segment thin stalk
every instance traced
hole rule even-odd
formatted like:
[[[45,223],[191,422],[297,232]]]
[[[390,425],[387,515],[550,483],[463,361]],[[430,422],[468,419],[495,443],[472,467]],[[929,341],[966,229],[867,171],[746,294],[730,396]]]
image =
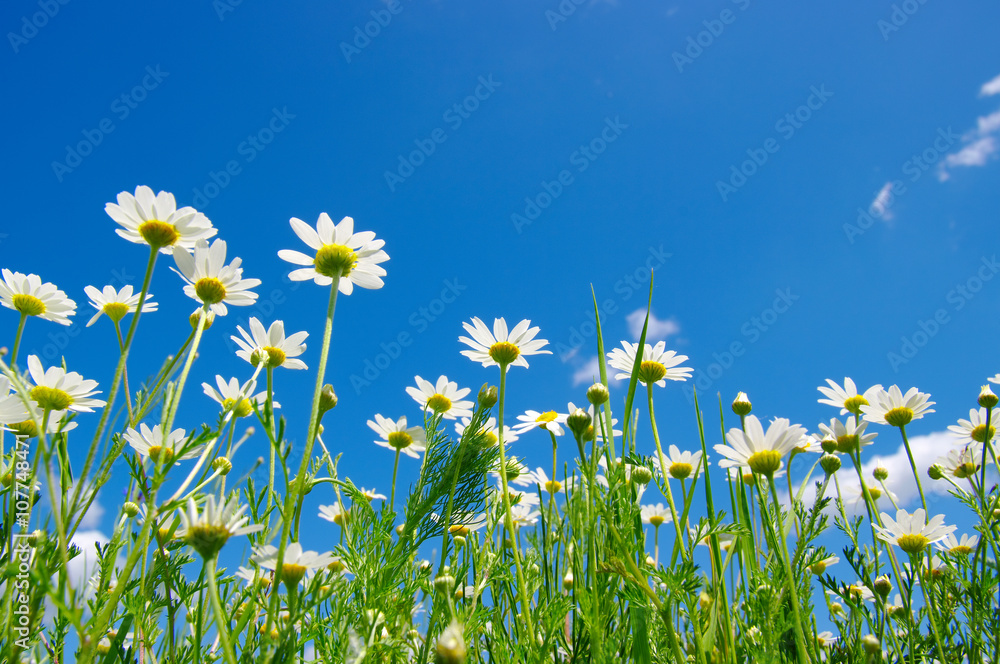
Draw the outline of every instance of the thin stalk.
[[[218,591],[216,573],[217,555],[210,559],[206,559],[204,563],[209,589],[210,599],[216,616],[217,628],[223,654],[228,664],[236,664],[235,651],[231,643],[229,632],[229,619],[222,607]]]
[[[779,501],[773,479],[769,477],[768,482],[778,519],[778,532],[777,537],[780,541],[777,548],[785,570],[792,602],[792,612],[795,637],[799,661],[807,663],[811,661],[805,642],[800,614],[801,606],[798,599],[797,584],[790,565],[785,535],[783,510]],[[762,504],[762,513],[764,508]]]
[[[10,362],[11,366],[16,365],[18,353],[23,331],[27,317],[27,313],[21,312],[20,319],[15,338]]]

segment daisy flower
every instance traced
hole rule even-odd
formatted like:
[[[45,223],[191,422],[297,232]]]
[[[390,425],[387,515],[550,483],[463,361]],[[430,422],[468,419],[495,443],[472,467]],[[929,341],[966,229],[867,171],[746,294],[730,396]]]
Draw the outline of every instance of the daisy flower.
[[[960,479],[964,479],[974,476],[981,467],[983,462],[983,446],[969,443],[964,449],[949,451],[946,456],[938,458],[935,462],[943,472]]]
[[[307,570],[319,570],[330,564],[334,559],[332,552],[319,553],[314,551],[304,551],[299,542],[294,542],[287,545],[282,562],[281,576],[286,585],[298,584],[305,575]],[[277,570],[278,549],[270,544],[255,548],[251,561],[257,564],[264,569]]]
[[[864,503],[864,492],[860,484],[852,484],[845,488],[844,491],[855,509]],[[888,497],[894,504],[898,498],[894,492],[890,491],[887,493],[881,488],[873,485],[874,480],[870,479],[867,486],[869,494],[876,503],[884,496]]]
[[[661,387],[666,387],[665,379],[677,381],[684,381],[691,377],[692,368],[676,366],[689,358],[683,355],[677,355],[675,351],[665,351],[666,344],[662,340],[654,346],[645,343],[643,350],[641,362],[638,369],[638,381],[644,385],[656,384]],[[638,350],[638,343],[632,344],[622,340],[622,348],[616,348],[607,354],[609,365],[622,372],[616,375],[615,379],[630,379]]]
[[[942,551],[954,555],[968,556],[974,551],[979,541],[978,536],[974,535],[970,536],[966,534],[962,534],[960,539],[956,537],[953,533],[949,533],[944,539],[935,545]]]
[[[199,456],[202,452],[202,446],[191,446],[186,449],[184,444],[187,439],[186,431],[182,429],[174,429],[168,436],[164,436],[161,425],[157,424],[151,430],[145,423],[141,423],[139,431],[131,427],[127,428],[124,437],[133,449],[141,456],[150,458],[153,462],[158,462],[160,456],[164,454],[164,465],[168,464],[175,459],[180,460],[193,458]]]
[[[519,504],[531,506],[540,506],[540,498],[537,490],[523,491],[508,487],[508,494],[511,505],[515,505]],[[528,480],[527,484],[534,482],[534,475],[530,470],[523,476]],[[496,488],[498,492],[503,490],[499,484]]]
[[[508,483],[520,486],[527,486],[533,483],[533,477],[531,472],[516,456],[506,457],[506,475]],[[493,470],[489,471],[492,476],[499,478],[500,476],[499,472],[500,460],[497,459],[496,464]]]
[[[127,314],[136,312],[141,294],[134,294],[132,285],[126,285],[118,292],[112,285],[106,285],[101,292],[93,286],[86,286],[84,290],[89,297],[91,306],[97,309],[97,313],[89,320],[86,326],[91,326],[99,319],[101,315],[106,314],[117,325]],[[151,301],[152,294],[147,294],[147,299],[143,304],[142,313],[157,311],[158,304]]]
[[[225,265],[227,245],[224,240],[216,240],[209,246],[207,240],[199,240],[195,245],[192,253],[181,247],[174,247],[173,254],[178,269],[171,268],[187,282],[184,289],[186,295],[206,305],[217,315],[224,316],[228,312],[226,304],[237,306],[249,306],[255,302],[258,295],[248,290],[261,284],[260,279],[242,279],[241,258],[234,258],[229,265]]]
[[[542,428],[558,436],[564,435],[564,429],[560,425],[565,424],[569,414],[560,414],[553,411],[549,411],[542,413],[532,410],[527,410],[524,414],[516,417],[520,424],[515,425],[514,429],[519,435],[536,428]]]
[[[584,432],[581,438],[586,442],[590,442],[594,440],[595,432],[594,423],[597,419],[595,416],[595,406],[591,404],[586,408],[581,408],[584,412],[585,410],[590,419],[590,424]],[[618,422],[618,418],[612,418],[611,422],[612,428],[612,437],[618,437],[622,435],[622,431],[613,428]],[[604,442],[604,435],[603,426],[599,426],[597,431],[599,442]],[[567,415],[575,412],[577,408],[573,402],[568,402]]]
[[[537,523],[540,512],[531,508],[532,506],[524,504],[511,505],[510,516],[513,524],[515,528],[530,525]]]
[[[640,511],[642,523],[649,524],[658,527],[673,520],[669,509],[660,502],[655,505],[642,505]]]
[[[117,204],[106,203],[105,212],[123,228],[116,230],[117,234],[130,242],[148,245],[162,253],[170,254],[172,247],[194,248],[196,241],[213,237],[217,232],[206,216],[191,207],[177,209],[174,195],[163,191],[154,196],[151,187],[138,185],[134,195],[122,191],[117,197]]]
[[[496,445],[499,441],[498,435],[499,431],[496,425],[496,419],[492,417],[487,419],[482,428],[485,432],[490,445]],[[508,425],[504,425],[503,438],[505,446],[519,439],[517,432]],[[459,436],[464,435],[465,431],[472,421],[470,417],[463,417],[460,421],[455,424],[455,430]]]
[[[330,505],[323,505],[319,506],[319,516],[324,519],[337,525],[342,526],[350,520],[350,508],[344,509],[340,503],[335,503]]]
[[[873,526],[879,538],[891,544],[896,544],[905,552],[912,555],[920,553],[930,544],[941,540],[954,531],[956,526],[944,526],[944,515],[940,514],[935,516],[928,521],[925,512],[922,508],[918,508],[911,514],[902,509],[898,510],[895,519],[885,513],[881,514],[884,526]]]
[[[550,494],[554,494],[563,491],[563,487],[562,483],[554,479],[550,479],[544,469],[539,466],[532,474],[535,482],[538,486]]]
[[[736,428],[730,429],[726,436],[729,445],[715,445],[714,449],[726,458],[719,461],[720,468],[748,468],[755,473],[771,476],[782,467],[782,458],[799,445],[801,440],[806,434],[805,429],[798,425],[791,425],[789,419],[779,418],[773,419],[766,433],[755,415],[748,415],[745,420],[746,431]]]
[[[874,396],[874,400],[871,405],[862,405],[861,410],[864,415],[864,419],[870,422],[880,424],[886,424],[899,427],[904,426],[914,419],[920,419],[925,413],[936,412],[928,407],[936,403],[928,400],[930,395],[918,391],[915,387],[911,388],[903,395],[898,386],[892,385],[888,391],[880,389]]]
[[[443,375],[438,378],[435,385],[417,375],[415,379],[417,387],[410,386],[406,387],[406,391],[423,409],[432,411],[446,419],[455,419],[459,417],[471,417],[472,413],[473,402],[461,399],[470,393],[470,388],[458,388],[457,382],[451,381]]]
[[[20,396],[11,393],[10,381],[6,376],[0,375],[0,424],[17,424],[29,418],[29,414],[24,404],[21,400]]]
[[[239,506],[237,497],[217,505],[215,496],[209,494],[205,501],[203,512],[199,513],[194,497],[188,497],[187,511],[179,510],[182,525],[175,535],[194,548],[206,560],[214,557],[230,537],[254,533],[263,529],[263,524],[245,525],[250,518],[245,515],[248,505]]]
[[[396,422],[379,414],[375,414],[375,421],[369,420],[367,423],[369,427],[381,436],[381,440],[373,441],[377,445],[400,452],[414,458],[419,458],[419,452],[424,451],[426,447],[426,436],[422,427],[416,426],[407,428],[407,420],[405,416],[401,416]]]
[[[676,445],[669,445],[668,453],[664,455],[668,474],[673,478],[682,480],[691,477],[693,472],[693,479],[699,477],[703,469],[701,462],[703,454],[701,451],[691,452],[686,451],[681,452]],[[652,463],[655,469],[662,473],[658,455],[652,457]]]
[[[84,379],[79,373],[66,371],[60,367],[51,367],[45,371],[37,355],[30,355],[28,359],[29,374],[35,386],[30,389],[29,396],[41,408],[52,411],[68,410],[76,412],[93,412],[94,407],[103,407],[107,402],[89,397],[98,392],[96,381]]]
[[[289,272],[289,278],[294,281],[313,280],[317,285],[328,286],[338,277],[337,289],[346,296],[352,294],[355,285],[367,289],[380,289],[384,284],[381,278],[387,273],[379,264],[390,258],[383,250],[384,241],[375,238],[375,234],[369,231],[354,233],[354,220],[350,217],[344,217],[339,224],[334,224],[326,212],[320,214],[316,229],[298,218],[290,218],[291,227],[298,237],[317,253],[313,256],[292,250],[279,250],[278,257],[295,265],[306,266]]]
[[[812,562],[808,567],[813,574],[818,576],[823,574],[827,568],[839,562],[840,560],[838,556],[830,555],[825,558]]]
[[[988,440],[992,441],[996,433],[996,429],[991,420],[988,432],[986,423],[987,417],[987,410],[984,408],[970,409],[970,420],[959,419],[957,425],[949,425],[947,429],[959,438],[959,443],[963,444],[975,442],[980,444],[984,443]]]
[[[45,409],[34,402],[32,408],[33,413],[26,413],[24,419],[19,421],[8,422],[8,428],[17,436],[27,438],[34,438],[38,436],[38,427],[44,420]],[[76,422],[66,419],[69,413],[69,410],[49,411],[49,417],[45,435],[55,435],[61,433],[65,433],[74,429],[78,426]],[[17,398],[18,403],[21,399]]]
[[[256,367],[264,359],[266,368],[284,367],[290,369],[307,369],[307,365],[296,358],[306,350],[306,346],[303,342],[309,334],[304,331],[298,332],[286,338],[283,321],[275,320],[266,331],[260,320],[252,316],[249,322],[250,334],[239,325],[237,329],[241,336],[232,335],[231,339],[240,347],[236,355]]]
[[[360,494],[369,502],[378,499],[382,500],[386,500],[386,496],[377,492],[375,489],[368,489],[363,487],[359,489]]]
[[[3,306],[17,311],[24,316],[34,316],[63,325],[70,325],[69,316],[75,315],[76,303],[68,297],[52,283],[43,283],[38,275],[31,274],[27,275],[4,268],[2,272],[3,278],[0,282],[0,302]]]
[[[854,603],[871,602],[875,602],[875,596],[872,590],[859,581],[857,583],[841,587],[842,594],[828,589],[827,593],[832,597],[841,597]]]
[[[535,338],[540,328],[530,326],[530,320],[526,319],[521,321],[509,332],[504,318],[495,318],[492,333],[482,320],[474,316],[471,324],[463,322],[463,328],[473,337],[460,336],[458,340],[471,347],[471,350],[464,350],[460,352],[473,361],[480,362],[484,368],[495,365],[504,367],[515,366],[529,367],[524,356],[539,354],[551,354],[550,350],[541,350],[549,341]]]
[[[831,647],[839,639],[830,631],[824,631],[816,634],[816,643],[819,648],[825,649]]]
[[[227,383],[221,375],[216,375],[217,390],[207,383],[202,383],[204,393],[222,406],[223,411],[232,411],[235,417],[242,418],[253,412],[253,404],[255,403],[262,409],[266,401],[266,393],[262,392],[250,397],[257,383],[251,379],[246,386],[241,386],[238,380],[233,376]],[[279,404],[275,402],[273,407],[278,408]]]
[[[818,403],[827,404],[841,409],[841,416],[849,413],[860,415],[862,406],[866,406],[873,402],[876,394],[883,389],[881,385],[875,385],[871,387],[862,394],[858,393],[855,383],[851,378],[845,376],[843,388],[830,379],[826,379],[829,387],[821,386],[817,388],[827,399],[818,399]]]
[[[856,423],[854,418],[847,418],[843,423],[836,418],[831,418],[830,424],[820,423],[819,428],[823,434],[823,438],[836,441],[838,451],[847,454],[853,454],[859,452],[861,448],[872,444],[877,435],[876,433],[864,433],[869,422]]]

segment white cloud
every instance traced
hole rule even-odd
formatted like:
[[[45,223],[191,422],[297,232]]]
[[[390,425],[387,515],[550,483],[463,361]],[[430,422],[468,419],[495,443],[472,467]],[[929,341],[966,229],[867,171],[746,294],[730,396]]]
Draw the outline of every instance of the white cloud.
[[[1000,110],[999,110],[989,115],[979,117],[977,121],[977,130],[980,135],[985,135],[993,133],[1000,129]]]
[[[600,368],[598,356],[593,356],[584,364],[575,370],[572,377],[572,383],[574,387],[585,384],[589,386],[596,381],[600,381]],[[614,377],[618,371],[609,367],[607,367],[609,385],[618,382]]]
[[[679,323],[674,318],[662,319],[657,318],[654,313],[650,312],[646,339],[656,341],[663,340],[672,335],[677,335],[680,331]],[[633,339],[638,340],[641,334],[646,315],[646,310],[641,308],[634,311],[626,317],[629,331]]]
[[[999,75],[983,85],[980,92],[980,96],[991,96],[1000,93],[1000,75]]]
[[[939,170],[939,179],[943,181],[949,179],[950,175],[947,169],[957,167],[972,167],[985,165],[997,152],[999,147],[994,137],[989,135],[979,139],[972,143],[965,146],[957,152],[947,155],[941,163]]]
[[[892,182],[887,182],[879,191],[875,198],[869,206],[869,212],[874,215],[879,217],[886,221],[890,221],[894,218],[894,214],[890,208],[894,200],[892,193]]]

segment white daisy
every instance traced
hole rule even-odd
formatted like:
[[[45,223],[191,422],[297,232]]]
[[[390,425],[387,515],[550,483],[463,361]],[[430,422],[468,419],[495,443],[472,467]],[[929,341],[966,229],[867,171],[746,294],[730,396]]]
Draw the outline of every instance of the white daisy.
[[[370,419],[367,423],[369,427],[381,436],[381,440],[373,441],[378,445],[390,449],[399,451],[413,458],[419,458],[419,452],[424,451],[426,444],[426,437],[423,428],[416,426],[407,428],[407,419],[403,415],[395,422],[376,413],[374,422]]]
[[[174,429],[168,436],[164,437],[161,425],[157,424],[151,430],[145,423],[141,423],[139,431],[131,427],[127,428],[124,437],[130,445],[139,455],[150,458],[153,462],[158,462],[160,456],[164,455],[164,466],[174,460],[190,459],[199,456],[203,450],[202,446],[186,446],[187,437],[185,429]]]
[[[33,402],[33,417],[29,414],[25,414],[25,419],[8,423],[8,428],[17,436],[28,438],[34,438],[38,436],[38,428],[35,423],[42,424],[46,410]],[[68,420],[69,410],[61,410],[57,411],[49,411],[49,417],[45,435],[54,435],[71,431],[78,426],[76,422]]]
[[[535,507],[540,505],[540,498],[536,489],[532,488],[531,490],[523,491],[508,486],[508,495],[511,505],[515,505],[520,504]],[[529,484],[534,482],[534,474],[529,470],[525,475]],[[502,487],[499,483],[496,488],[497,493],[502,492]]]
[[[830,379],[826,379],[829,387],[821,386],[817,388],[827,399],[818,399],[819,403],[827,404],[841,409],[840,415],[851,413],[860,415],[862,406],[870,405],[874,400],[875,394],[882,390],[882,385],[875,385],[866,390],[863,394],[859,394],[853,380],[845,376],[843,388]]]
[[[253,412],[253,404],[255,403],[263,410],[266,400],[266,392],[261,392],[255,395],[250,396],[256,385],[256,381],[250,380],[247,385],[241,386],[238,380],[234,377],[227,382],[218,374],[216,380],[217,390],[207,383],[202,383],[204,393],[221,405],[224,411],[232,410],[235,417],[242,418]],[[273,406],[278,409],[281,405],[274,401]]]
[[[864,492],[860,483],[848,485],[844,490],[847,499],[855,509],[864,504]],[[885,496],[890,499],[890,502],[898,502],[898,496],[893,492],[889,490],[887,496],[885,491],[875,484],[874,478],[869,478],[867,485],[869,494],[876,503]]]
[[[981,444],[988,440],[992,441],[995,435],[996,431],[992,417],[988,432],[986,427],[987,411],[984,407],[977,409],[970,409],[970,420],[959,419],[957,425],[952,425],[948,426],[948,430],[952,432],[955,436],[959,438],[958,444],[965,444],[974,442]]]
[[[108,203],[105,207],[106,213],[124,228],[115,230],[123,238],[133,243],[146,244],[166,254],[171,253],[171,248],[176,246],[191,250],[195,245],[196,241],[213,237],[217,232],[206,216],[191,207],[177,208],[173,194],[162,191],[155,195],[148,186],[137,186],[134,195],[122,191],[117,198],[118,204]]]
[[[79,373],[66,371],[60,367],[51,367],[45,370],[37,356],[31,354],[28,358],[29,374],[35,386],[30,389],[29,396],[39,407],[53,411],[66,410],[77,412],[93,412],[93,408],[102,407],[107,402],[89,397],[97,392],[97,381],[84,379]]]
[[[385,500],[387,499],[385,495],[379,493],[374,489],[368,489],[363,487],[359,489],[359,491],[369,503],[376,499]]]
[[[13,424],[20,423],[29,418],[29,413],[19,395],[15,394],[11,394],[11,387],[9,379],[5,375],[0,375],[0,424]]]
[[[441,415],[444,419],[455,419],[459,417],[471,417],[472,413],[473,402],[461,399],[471,392],[470,388],[459,388],[456,382],[450,381],[443,375],[438,378],[435,385],[417,375],[415,379],[417,387],[410,386],[406,387],[406,391],[422,408]]]
[[[875,602],[875,597],[874,592],[860,581],[857,583],[842,587],[839,593],[829,589],[826,593],[832,597],[838,598],[842,598],[856,604],[863,602]]]
[[[236,497],[217,505],[215,496],[210,494],[205,500],[203,512],[199,514],[194,496],[188,498],[187,511],[179,510],[182,525],[175,535],[190,545],[207,560],[214,557],[230,537],[254,533],[264,529],[263,524],[245,525],[250,518],[245,515],[248,505],[240,506]]]
[[[261,284],[260,279],[242,279],[241,258],[234,258],[229,265],[225,265],[227,245],[224,240],[215,240],[210,247],[206,240],[199,240],[195,245],[192,253],[181,247],[174,247],[173,254],[177,268],[173,270],[187,282],[184,288],[185,294],[199,302],[209,305],[211,311],[221,316],[226,315],[228,311],[226,304],[237,306],[251,306],[257,299],[258,295],[248,290]]]
[[[88,285],[84,289],[90,300],[90,304],[98,311],[87,323],[87,328],[95,323],[101,315],[105,314],[117,324],[129,313],[135,313],[138,307],[141,293],[133,295],[133,289],[132,285],[125,285],[119,292],[111,285],[104,286],[103,291]],[[158,304],[151,301],[152,295],[151,292],[143,304],[142,313],[157,311]]]
[[[983,462],[983,445],[970,444],[960,450],[949,450],[946,456],[938,458],[935,462],[943,472],[960,479],[966,479],[975,475],[981,467]],[[991,462],[987,458],[987,463]]]
[[[818,647],[824,649],[831,647],[839,639],[830,631],[824,631],[816,634],[816,642]]]
[[[524,414],[516,416],[520,424],[515,425],[514,429],[519,435],[536,428],[541,428],[551,432],[557,436],[562,436],[564,431],[560,425],[565,424],[569,414],[560,414],[553,411],[549,411],[542,413],[532,410],[527,410]]]
[[[823,574],[826,570],[826,569],[840,561],[839,556],[831,555],[825,558],[814,561],[808,567],[813,574],[818,576]]]
[[[496,445],[499,441],[498,436],[499,432],[497,427],[495,418],[491,417],[487,419],[482,428],[486,433],[490,445]],[[519,439],[517,432],[508,425],[504,425],[503,437],[505,446]],[[455,429],[458,435],[462,436],[472,421],[470,417],[463,417],[460,421],[455,423]]]
[[[337,525],[342,526],[350,520],[350,509],[342,507],[341,503],[335,503],[330,505],[323,505],[319,506],[319,517],[324,519]]]
[[[675,351],[665,351],[666,344],[662,340],[654,346],[645,343],[638,371],[638,381],[644,385],[655,384],[662,387],[666,385],[665,379],[676,381],[684,381],[691,377],[692,368],[676,366],[689,358],[683,355],[677,355]],[[626,341],[622,341],[623,348],[616,348],[607,354],[609,365],[623,373],[616,374],[615,379],[630,379],[638,350],[638,343],[633,344]]]
[[[912,555],[922,552],[928,545],[943,539],[950,533],[956,530],[956,526],[944,526],[944,514],[936,515],[927,522],[925,510],[918,508],[911,514],[902,509],[898,510],[895,519],[885,513],[881,514],[884,526],[873,526],[879,538],[889,543],[898,545],[904,551]]]
[[[879,390],[874,396],[874,400],[871,405],[864,405],[860,407],[866,421],[894,426],[904,426],[914,419],[918,419],[927,413],[936,412],[928,407],[936,403],[928,400],[930,395],[918,391],[915,387],[911,388],[903,395],[897,385],[893,385],[887,390]]]
[[[960,539],[956,537],[953,533],[949,533],[944,539],[935,545],[942,551],[954,555],[968,556],[974,552],[979,540],[978,536],[972,535],[962,534]]]
[[[473,337],[460,336],[458,340],[472,348],[460,352],[475,362],[481,362],[483,367],[496,366],[529,366],[524,356],[539,354],[551,354],[550,350],[541,350],[549,341],[542,339],[534,339],[540,328],[530,326],[530,320],[526,319],[521,321],[509,332],[504,318],[495,318],[492,333],[482,320],[474,316],[471,324],[463,322],[463,328]]]
[[[506,474],[508,484],[512,484],[520,486],[528,486],[533,483],[533,477],[531,471],[515,456],[506,457]],[[499,479],[500,460],[498,458],[493,469],[489,471],[491,476]]]
[[[670,510],[661,503],[654,505],[642,505],[640,511],[642,523],[649,524],[658,527],[664,524],[672,522],[672,516]]]
[[[701,463],[703,453],[699,451],[694,452],[682,451],[675,445],[669,445],[668,453],[664,455],[667,466],[667,472],[671,477],[682,480],[691,477],[695,479],[699,477],[704,468]],[[653,455],[652,464],[657,471],[662,472],[658,455]]]
[[[719,465],[724,468],[745,467],[756,473],[771,476],[782,467],[782,458],[799,445],[801,440],[806,434],[805,429],[798,425],[791,425],[789,419],[779,418],[773,419],[766,433],[755,415],[748,415],[745,420],[746,432],[737,428],[730,429],[726,436],[729,445],[715,445],[714,449],[726,458],[719,461]]]
[[[836,441],[838,451],[847,454],[859,452],[861,448],[872,444],[877,435],[876,433],[865,433],[868,422],[862,422],[856,425],[855,418],[848,418],[843,422],[835,418],[831,418],[829,425],[824,423],[819,423],[819,428],[823,434],[823,438]]]
[[[525,504],[511,505],[510,514],[512,522],[515,528],[530,525],[537,523],[540,512],[532,508],[532,506]]]
[[[286,585],[295,584],[302,580],[307,570],[317,570],[325,567],[335,560],[332,552],[319,553],[314,551],[304,551],[299,542],[294,542],[287,545],[282,562],[281,576]],[[277,570],[278,549],[270,544],[255,548],[251,561],[266,569]]]
[[[240,326],[236,328],[242,337],[232,335],[231,339],[240,347],[236,355],[256,367],[263,358],[266,368],[284,367],[290,369],[307,369],[307,365],[296,358],[306,350],[306,346],[303,342],[308,336],[307,332],[301,331],[285,338],[283,321],[275,320],[266,331],[263,325],[256,317],[251,317],[249,322],[250,334]]]
[[[290,223],[293,230],[300,239],[316,252],[315,257],[293,250],[280,250],[277,256],[288,262],[306,267],[294,270],[288,276],[293,281],[313,280],[318,286],[332,285],[334,277],[339,276],[337,289],[346,296],[352,294],[354,285],[368,289],[380,289],[384,284],[381,277],[386,275],[386,270],[377,264],[388,260],[389,256],[383,251],[384,241],[375,238],[375,234],[369,231],[354,233],[354,220],[350,217],[344,217],[339,224],[334,224],[326,212],[320,214],[316,229],[297,218],[291,218]]]
[[[0,282],[0,302],[3,306],[17,311],[26,316],[34,316],[64,325],[70,325],[69,317],[75,314],[76,304],[52,283],[43,283],[38,275],[13,272],[5,268],[2,271],[3,278]]]
[[[550,494],[554,494],[563,491],[563,484],[557,480],[548,478],[546,471],[539,466],[532,474],[535,482],[540,488],[546,491]]]

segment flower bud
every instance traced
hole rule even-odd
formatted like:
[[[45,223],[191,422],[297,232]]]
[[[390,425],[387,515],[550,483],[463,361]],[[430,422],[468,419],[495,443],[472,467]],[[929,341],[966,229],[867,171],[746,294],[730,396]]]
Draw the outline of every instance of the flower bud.
[[[214,459],[211,465],[212,469],[223,476],[227,475],[232,469],[232,463],[224,455]]]
[[[881,654],[881,644],[877,637],[871,634],[868,634],[861,639],[862,646],[866,653],[870,655]]]
[[[655,567],[656,563],[652,556],[647,555],[645,559],[645,565],[651,567]]]
[[[29,545],[36,548],[40,546],[45,543],[46,539],[46,535],[45,531],[39,530],[33,530],[28,536],[28,541]]]
[[[337,396],[332,385],[327,384],[321,389],[319,404],[319,412],[320,416],[337,406],[338,400]]]
[[[706,592],[702,592],[699,596],[699,608],[704,611],[709,609],[712,605],[713,601],[712,597]]]
[[[635,466],[631,472],[631,479],[638,484],[645,485],[651,481],[652,477],[652,473],[646,466]]]
[[[461,535],[456,535],[452,537],[457,548],[461,548],[465,546],[466,542],[466,537]]]
[[[892,584],[888,576],[889,575],[881,575],[876,578],[873,583],[873,590],[879,595],[884,598],[892,591]]]
[[[439,664],[463,664],[466,662],[467,652],[463,631],[463,627],[453,618],[451,623],[438,638],[435,650],[436,654],[435,661]]]
[[[135,503],[131,501],[128,501],[123,504],[122,510],[129,518],[133,518],[138,515],[140,511],[140,507]]]
[[[591,423],[591,419],[590,414],[578,407],[576,410],[569,414],[566,423],[569,429],[578,437],[582,437],[587,430]]]
[[[496,386],[491,386],[487,383],[484,383],[478,394],[478,402],[483,409],[490,409],[498,402],[498,390]]]
[[[831,615],[835,617],[838,616],[843,615],[844,611],[842,605],[836,602],[832,602],[829,607]]]
[[[929,477],[933,480],[940,480],[943,476],[943,470],[940,465],[934,464],[928,469],[927,473]]]
[[[827,453],[832,453],[838,450],[838,446],[837,441],[833,439],[827,438],[821,441],[820,445],[822,450]]]
[[[573,589],[574,577],[571,569],[567,571],[567,572],[562,581],[564,589],[569,590]]]
[[[734,413],[742,417],[750,414],[752,407],[751,402],[750,402],[746,393],[741,391],[737,395],[732,404],[732,409]]]
[[[586,394],[588,401],[596,407],[606,403],[609,399],[609,392],[606,386],[601,383],[595,383],[588,389]]]
[[[437,590],[443,592],[449,592],[455,583],[455,577],[450,572],[450,567],[446,565],[442,569],[438,576],[434,579],[434,585]]]
[[[978,400],[979,405],[984,408],[991,409],[996,406],[1000,400],[992,391],[988,385],[983,385]]]
[[[1000,520],[1000,509],[994,509],[992,513],[993,518],[997,520]]]
[[[889,473],[888,469],[883,466],[879,465],[874,469],[873,474],[875,479],[880,481],[884,481],[889,477]]]
[[[189,320],[192,329],[197,329],[200,318],[203,312],[201,308],[197,309],[190,315]],[[204,325],[203,330],[208,330],[213,324],[215,317],[215,312],[209,311]]]
[[[841,468],[841,462],[838,456],[826,452],[820,459],[820,464],[826,474],[829,475],[833,474]]]

